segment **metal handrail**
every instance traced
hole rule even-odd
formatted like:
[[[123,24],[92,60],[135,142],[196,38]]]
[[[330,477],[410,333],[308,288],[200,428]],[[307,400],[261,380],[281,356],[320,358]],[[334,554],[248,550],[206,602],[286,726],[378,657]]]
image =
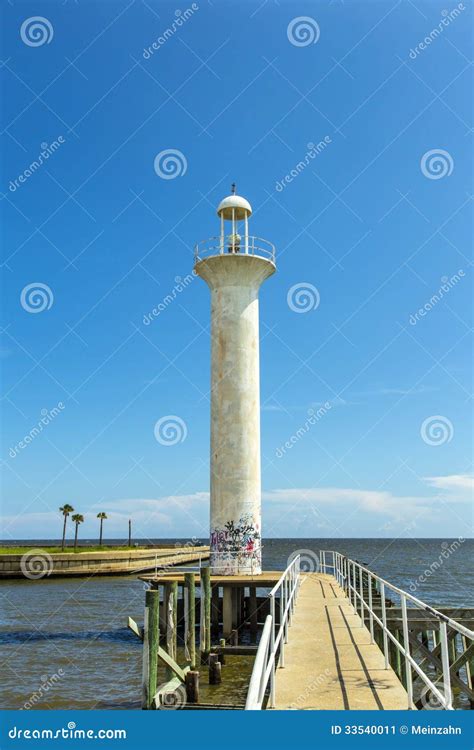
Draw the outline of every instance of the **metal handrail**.
[[[405,658],[407,681],[408,709],[416,708],[413,699],[413,669],[440,702],[441,707],[447,710],[453,710],[447,630],[448,626],[466,638],[474,640],[474,632],[453,620],[424,602],[379,576],[360,563],[332,550],[320,550],[321,571],[326,574],[328,568],[332,569],[334,577],[345,590],[356,613],[360,615],[362,627],[365,627],[365,612],[368,611],[371,643],[375,643],[374,638],[374,621],[382,628],[383,638],[383,650],[385,661],[385,668],[389,669],[388,641],[390,640]],[[410,652],[407,601],[422,609],[438,620],[441,651],[441,662],[443,677],[443,691],[437,687],[414,659]],[[403,644],[393,635],[387,626],[385,593],[386,587],[397,594],[401,601],[403,636]],[[382,619],[375,613],[372,601],[372,580],[378,584],[381,602]],[[367,574],[368,603],[364,596],[363,573]],[[333,558],[332,565],[326,562],[326,554],[332,554]],[[360,614],[357,609],[358,602],[360,606]]]
[[[270,603],[270,615],[267,616],[254,663],[245,706],[245,710],[261,710],[268,684],[270,683],[270,707],[275,707],[275,670],[277,666],[284,667],[284,647],[288,640],[288,628],[291,624],[293,612],[300,583],[300,555],[297,555],[288,566],[268,596]],[[280,614],[278,632],[276,632],[276,613],[275,596],[280,591]]]
[[[196,263],[205,258],[217,255],[229,254],[250,255],[259,256],[271,261],[275,264],[275,246],[267,240],[256,236],[248,236],[242,235],[237,246],[234,235],[230,235],[211,237],[196,243],[194,251],[194,261]]]

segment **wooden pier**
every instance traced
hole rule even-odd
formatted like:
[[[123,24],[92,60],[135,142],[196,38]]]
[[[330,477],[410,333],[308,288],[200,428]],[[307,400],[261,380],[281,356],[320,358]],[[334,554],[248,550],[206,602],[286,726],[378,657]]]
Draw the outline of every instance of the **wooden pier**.
[[[212,686],[226,686],[226,658],[255,656],[244,705],[247,710],[389,710],[473,708],[474,611],[452,607],[439,611],[383,579],[359,563],[334,551],[332,564],[327,564],[324,551],[321,555],[322,572],[302,572],[300,555],[295,556],[284,571],[265,571],[259,575],[211,575],[209,566],[194,570],[164,570],[140,576],[148,585],[143,631],[129,618],[129,626],[144,642],[143,709],[182,708],[232,708],[224,690]],[[157,660],[166,668],[166,682],[157,685]],[[200,679],[205,694],[200,702],[199,691]]]
[[[345,593],[332,576],[313,573],[303,575],[290,631],[291,635],[284,651],[284,668],[276,670],[276,700],[275,709],[360,710],[407,709],[407,694],[392,668],[385,669],[384,656],[376,644],[371,642],[370,633],[362,624]]]

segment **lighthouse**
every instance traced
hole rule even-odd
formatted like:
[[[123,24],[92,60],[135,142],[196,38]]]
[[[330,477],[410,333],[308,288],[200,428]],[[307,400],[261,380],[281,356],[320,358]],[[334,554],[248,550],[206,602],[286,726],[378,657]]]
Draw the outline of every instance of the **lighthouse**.
[[[195,249],[195,271],[208,285],[211,295],[211,431],[210,462],[210,559],[211,573],[217,575],[259,575],[261,571],[262,538],[261,505],[259,328],[259,290],[262,283],[275,272],[275,248],[270,242],[249,234],[249,220],[252,214],[251,204],[237,193],[233,184],[231,195],[223,199],[216,210],[221,224],[219,235],[198,243]]]

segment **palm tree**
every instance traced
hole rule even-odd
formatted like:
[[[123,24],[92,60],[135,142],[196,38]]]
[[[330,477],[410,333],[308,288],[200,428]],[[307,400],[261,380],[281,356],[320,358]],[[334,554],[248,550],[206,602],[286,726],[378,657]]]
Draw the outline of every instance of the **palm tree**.
[[[102,538],[103,524],[103,520],[107,519],[107,516],[105,512],[101,512],[97,514],[97,518],[100,519],[100,533],[99,546],[102,546]]]
[[[58,509],[63,514],[64,518],[63,529],[62,541],[62,545],[61,549],[64,550],[65,542],[66,528],[66,524],[68,515],[74,511],[74,509],[71,505],[67,504],[66,504]]]
[[[72,516],[72,520],[76,525],[75,532],[74,549],[75,551],[77,547],[78,529],[80,523],[84,522],[84,516],[80,514],[76,514]]]

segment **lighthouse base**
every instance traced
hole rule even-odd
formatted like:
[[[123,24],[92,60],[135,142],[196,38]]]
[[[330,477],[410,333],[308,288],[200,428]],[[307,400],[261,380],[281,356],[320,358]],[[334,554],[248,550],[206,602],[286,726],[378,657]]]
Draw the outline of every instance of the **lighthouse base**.
[[[219,551],[211,551],[210,558],[211,575],[224,576],[247,575],[251,576],[260,575],[262,571],[261,564],[261,555],[259,550],[249,554],[244,551],[235,551],[223,553]]]
[[[251,513],[243,513],[238,520],[229,520],[222,526],[212,526],[210,538],[210,561],[211,575],[261,575],[261,540],[259,519]]]

